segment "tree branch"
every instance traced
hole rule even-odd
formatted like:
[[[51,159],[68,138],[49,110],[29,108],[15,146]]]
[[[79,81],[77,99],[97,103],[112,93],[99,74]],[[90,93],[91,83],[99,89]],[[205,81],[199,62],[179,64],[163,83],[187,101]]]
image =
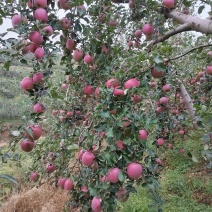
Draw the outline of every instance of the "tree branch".
[[[187,23],[191,28],[191,30],[198,32],[200,32],[206,34],[212,34],[212,20],[206,19],[201,19],[195,16],[189,15],[184,14],[175,10],[172,10],[171,12],[167,14],[168,18],[171,18],[181,24],[183,24]]]
[[[201,45],[193,48],[179,55],[172,58],[167,59],[166,58],[164,62],[167,62],[178,59],[190,53],[191,52],[200,48],[212,46],[212,44],[204,44],[206,45]]]
[[[158,43],[162,42],[166,40],[170,37],[179,33],[186,31],[191,31],[190,25],[186,23],[182,25],[181,25],[174,29],[167,32],[163,35],[161,36],[152,43],[152,45],[154,45]]]

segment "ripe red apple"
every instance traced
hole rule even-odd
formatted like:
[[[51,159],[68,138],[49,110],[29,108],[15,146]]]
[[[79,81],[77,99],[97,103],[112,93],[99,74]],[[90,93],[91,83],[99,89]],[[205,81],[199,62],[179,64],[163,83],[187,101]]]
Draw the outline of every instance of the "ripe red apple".
[[[34,143],[33,141],[26,139],[24,139],[21,143],[21,148],[23,151],[28,152],[32,151],[32,149],[33,149],[35,144]]]
[[[63,30],[67,30],[71,27],[72,23],[66,18],[64,18],[66,17],[62,18],[60,22],[61,24],[61,26]]]
[[[35,31],[34,31],[30,33],[29,36],[29,40],[34,43],[37,44],[41,44],[43,42],[43,38],[41,34],[39,33],[41,32]]]
[[[168,146],[169,149],[173,149],[173,145],[169,143]]]
[[[113,79],[113,78],[109,80],[105,83],[105,84],[107,88],[112,88],[110,87],[116,88],[119,84],[118,80],[117,79]]]
[[[179,130],[179,132],[177,132],[181,135],[184,135],[185,133],[185,131],[183,130]]]
[[[139,87],[140,86],[140,82],[135,78],[133,78],[131,79],[127,81],[126,81],[124,85],[125,89],[129,89],[133,87]]]
[[[135,41],[133,45],[134,45],[135,48],[138,48],[140,44],[138,41]]]
[[[20,83],[21,88],[26,91],[29,90],[33,89],[34,87],[33,79],[28,77],[26,77],[23,79],[22,80]]]
[[[82,192],[88,192],[88,190],[87,186],[82,186],[81,189]]]
[[[165,142],[163,138],[161,138],[157,139],[157,142],[156,142],[158,146],[162,146],[166,143]]]
[[[114,88],[113,95],[116,96],[123,96],[124,94],[124,90],[120,89],[119,90],[116,86],[116,88]]]
[[[74,186],[74,184],[72,180],[68,179],[67,178],[64,184],[64,189],[69,191],[72,190],[73,190]]]
[[[52,113],[52,115],[55,115],[59,112],[57,110],[53,110]]]
[[[148,135],[147,131],[145,130],[139,130],[139,139],[142,140],[146,140]]]
[[[38,83],[42,81],[44,77],[43,73],[39,72],[37,73],[35,73],[32,78],[32,79],[34,83]]]
[[[155,88],[157,84],[155,83],[157,82],[151,81],[149,84],[151,88]]]
[[[67,49],[72,51],[73,50],[74,50],[76,45],[74,40],[72,39],[67,39],[66,43],[66,47]]]
[[[206,68],[206,72],[208,75],[212,75],[212,66],[207,66]]]
[[[39,177],[38,173],[36,171],[31,173],[29,179],[30,177],[30,181],[37,181]]]
[[[121,150],[125,149],[125,145],[123,141],[120,140],[116,142],[118,148]]]
[[[47,6],[47,0],[34,0],[34,6],[37,8],[46,8]]]
[[[72,56],[74,60],[78,62],[81,61],[81,60],[83,56],[83,52],[77,49],[73,51],[73,55]]]
[[[71,8],[71,5],[70,5],[68,0],[59,0],[59,5],[62,9],[67,10]]]
[[[162,99],[161,97],[159,101],[160,103],[161,104],[167,104],[169,102],[169,98],[167,97],[162,97]]]
[[[68,178],[59,178],[58,181],[57,185],[62,188],[64,188],[64,184],[67,179]]]
[[[43,48],[41,47],[39,47],[35,50],[34,55],[36,59],[40,59],[44,57],[45,53]]]
[[[209,51],[207,54],[210,56],[212,56],[212,51]]]
[[[157,160],[155,160],[157,164],[161,164],[162,163],[161,159],[157,158],[155,159]]]
[[[12,25],[14,28],[18,26],[21,22],[22,18],[20,17],[22,16],[17,14],[13,16],[11,20],[12,21]]]
[[[163,110],[163,108],[161,107],[157,107],[156,110],[157,113],[161,113]]]
[[[84,87],[83,90],[84,94],[89,95],[90,95],[94,92],[94,88],[90,85],[88,85]]]
[[[68,88],[68,85],[64,83],[64,84],[61,85],[61,87],[64,91],[65,90]]]
[[[44,104],[39,103],[36,103],[33,108],[35,114],[36,113],[40,113],[44,112],[46,108],[42,105]]]
[[[27,54],[30,50],[30,43],[29,45],[26,41],[24,44],[26,44],[22,47],[21,51],[23,55]]]
[[[185,152],[185,150],[184,149],[180,149],[180,154],[184,154]]]
[[[65,114],[68,116],[73,116],[74,113],[71,111],[69,111]]]
[[[116,20],[110,20],[109,22],[109,26],[114,27],[116,27],[118,23],[118,21]]]
[[[129,48],[133,47],[133,41],[128,41],[128,46]]]
[[[157,71],[154,67],[151,71],[152,76],[155,78],[159,78],[163,77],[164,73],[165,72],[159,71]]]
[[[121,171],[119,168],[114,168],[110,169],[107,175],[108,180],[112,183],[117,183],[119,181],[118,176]]]
[[[51,36],[53,33],[53,28],[49,25],[45,27],[41,30],[48,36]]]
[[[108,177],[106,176],[100,176],[100,181],[104,183],[107,182],[109,182]]]
[[[30,9],[32,9],[33,5],[32,4],[32,0],[28,0],[27,4]]]
[[[135,33],[136,38],[137,37],[141,37],[142,33],[142,30],[136,30]]]
[[[82,164],[86,166],[92,166],[92,165],[94,162],[95,156],[90,152],[87,151],[83,153],[82,158]]]
[[[168,84],[167,84],[163,86],[162,89],[164,92],[167,92],[171,90],[171,86]]]
[[[163,3],[162,4],[166,7],[170,9],[172,9],[174,6],[175,1],[173,0],[163,0]]]
[[[54,172],[56,167],[55,166],[55,165],[51,163],[46,166],[46,170],[49,174],[50,173]]]
[[[32,125],[27,128],[30,128],[32,131],[32,136],[27,132],[26,131],[25,135],[29,140],[36,140],[40,138],[42,134],[42,128],[38,125]]]
[[[147,36],[151,36],[154,32],[154,27],[153,26],[149,24],[145,24],[143,27],[142,32]]]
[[[101,204],[102,201],[101,198],[97,197],[94,197],[91,202],[91,207],[93,211],[94,212],[101,212],[102,211]]]
[[[127,173],[130,178],[136,180],[141,176],[142,172],[142,168],[141,164],[134,162],[130,162],[132,163],[128,164],[127,169]]]
[[[30,44],[29,47],[29,51],[33,53],[34,53],[36,49],[40,47],[40,45],[38,44]]]
[[[93,62],[93,58],[88,54],[86,54],[84,58],[85,59],[83,59],[86,64],[91,64]]]
[[[142,99],[140,95],[134,95],[132,98],[133,103],[139,103],[141,100]]]
[[[101,53],[104,54],[102,53],[107,53],[108,52],[108,48],[104,45],[103,47],[102,45]]]
[[[135,1],[133,0],[129,0],[129,8],[131,8],[131,9],[135,7]]]
[[[42,8],[37,8],[39,9],[36,9],[34,13],[35,19],[45,22],[49,21],[48,20],[48,15],[46,10]]]
[[[95,94],[98,98],[100,95],[99,88],[97,87],[95,90]]]

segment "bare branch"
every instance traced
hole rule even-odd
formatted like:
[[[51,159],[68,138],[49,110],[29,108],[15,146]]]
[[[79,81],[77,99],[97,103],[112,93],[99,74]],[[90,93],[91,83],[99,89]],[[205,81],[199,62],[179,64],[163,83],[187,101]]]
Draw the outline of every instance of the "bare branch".
[[[204,44],[206,45],[201,45],[193,48],[179,55],[172,58],[167,59],[163,62],[167,62],[178,59],[188,54],[193,51],[198,49],[201,48],[212,46],[212,44]]]

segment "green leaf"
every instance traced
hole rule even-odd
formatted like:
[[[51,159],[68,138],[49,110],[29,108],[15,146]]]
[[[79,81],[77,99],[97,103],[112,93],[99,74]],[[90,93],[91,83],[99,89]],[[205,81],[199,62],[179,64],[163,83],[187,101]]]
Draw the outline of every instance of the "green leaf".
[[[18,185],[18,184],[15,178],[14,179],[11,175],[3,174],[1,176],[0,174],[0,178],[6,179],[11,182],[17,185]]]
[[[163,58],[161,56],[157,55],[154,57],[154,62],[157,64],[163,63]]]
[[[109,139],[110,136],[111,138],[114,137],[113,128],[109,128],[108,130],[107,128],[106,135]]]
[[[199,161],[197,159],[193,154],[192,157],[193,162],[197,163]]]
[[[118,177],[118,178],[122,183],[124,181],[124,177],[122,172],[119,172]]]
[[[5,71],[9,71],[10,66],[11,62],[12,61],[6,61],[8,62],[4,63],[4,68],[7,70]]]
[[[91,196],[96,196],[97,194],[97,193],[96,189],[92,188],[93,187],[89,187],[88,189]]]
[[[69,150],[70,150],[74,151],[79,149],[79,146],[77,144],[73,144],[71,145],[70,145],[66,148]]]
[[[100,116],[103,118],[111,118],[111,116],[109,112],[110,111],[107,111],[103,112],[105,111],[101,112]]]
[[[154,68],[158,71],[160,71],[165,72],[166,70],[166,66],[163,64],[156,64]]]

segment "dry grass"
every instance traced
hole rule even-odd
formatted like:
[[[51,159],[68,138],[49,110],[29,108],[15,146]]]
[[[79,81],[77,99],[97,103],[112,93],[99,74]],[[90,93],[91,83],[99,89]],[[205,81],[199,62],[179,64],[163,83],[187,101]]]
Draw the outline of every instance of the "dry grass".
[[[65,206],[66,201],[70,198],[66,191],[47,184],[45,184],[38,188],[35,187],[29,190],[25,190],[21,192],[14,194],[4,203],[3,202],[3,206],[0,210],[2,212],[62,212]]]

